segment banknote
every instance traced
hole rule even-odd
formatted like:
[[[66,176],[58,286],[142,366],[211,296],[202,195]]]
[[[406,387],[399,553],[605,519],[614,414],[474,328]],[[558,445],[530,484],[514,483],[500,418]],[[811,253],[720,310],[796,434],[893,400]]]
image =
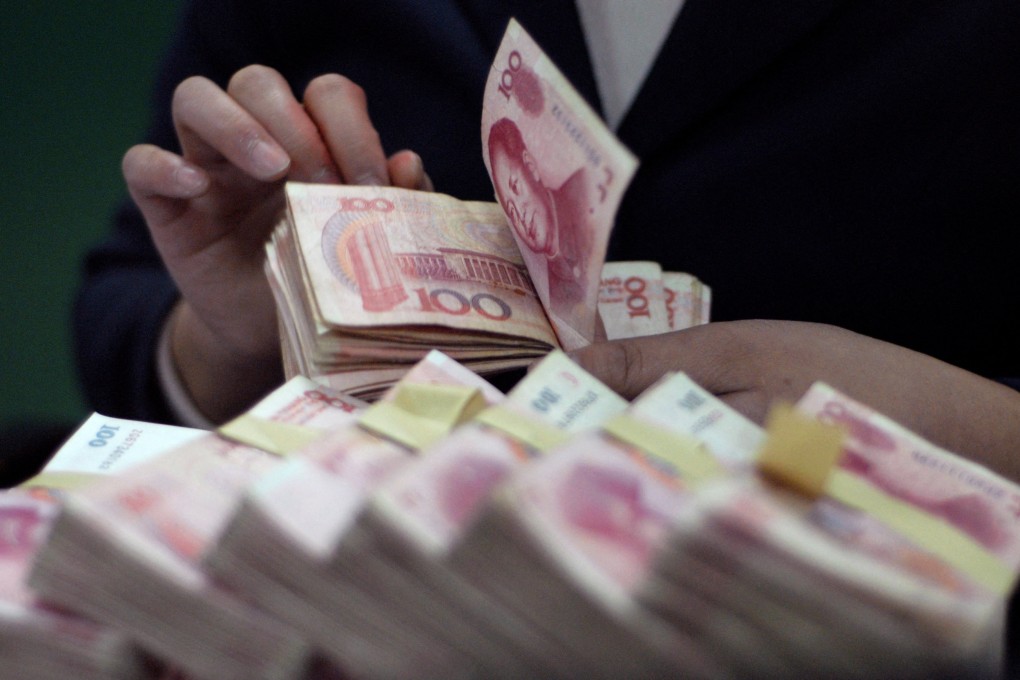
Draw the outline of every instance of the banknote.
[[[603,264],[598,301],[598,311],[601,316],[608,340],[660,334],[672,330],[670,310],[667,306],[662,267],[657,263],[649,261],[618,261]]]
[[[655,554],[668,537],[672,518],[684,507],[708,466],[710,475],[727,475],[727,469],[750,471],[747,443],[756,427],[713,398],[691,400],[692,385],[687,375],[675,374],[655,385],[636,399],[623,415],[604,423],[599,431],[579,434],[527,465],[519,468],[496,492],[449,554],[448,563],[463,578],[539,628],[565,650],[582,671],[616,676],[685,674],[694,677],[721,677],[722,667],[688,635],[663,623],[643,609],[632,595],[649,571]],[[713,425],[723,426],[733,422],[740,432],[727,438],[714,432]],[[709,439],[730,458],[718,458],[707,444]],[[542,586],[554,582],[555,589]]]
[[[540,453],[529,442],[518,439],[512,429],[495,427],[490,420],[467,425],[424,452],[420,458],[378,488],[373,494],[368,510],[384,516],[424,553],[442,554],[453,542],[495,485],[514,469]],[[501,407],[525,419],[534,420],[568,434],[594,428],[626,407],[627,402],[571,361],[561,352],[553,352],[537,364],[507,396]]]
[[[667,316],[670,330],[677,330],[709,322],[711,299],[711,289],[691,273],[665,271],[662,275],[662,281],[667,309]]]
[[[700,442],[726,467],[734,472],[745,472],[754,462],[756,452],[764,440],[765,433],[763,429],[704,388],[683,372],[676,372],[665,376],[646,390],[642,398],[635,400],[631,408],[634,415],[653,424],[689,435]]]
[[[956,618],[961,626],[968,617],[966,600],[948,596],[935,583],[920,580],[854,545],[848,530],[828,536],[821,525],[805,519],[803,507],[759,485],[752,477],[720,480],[703,488],[672,522],[671,533],[635,595],[645,606],[680,628],[694,632],[707,647],[713,649],[742,676],[773,667],[775,676],[789,676],[794,669],[807,670],[829,677],[956,677],[943,671],[961,654],[958,646],[936,638],[919,621],[936,612]],[[920,553],[910,550],[898,553],[905,564]],[[899,546],[910,548],[900,537]]]
[[[635,156],[625,148],[516,20],[511,19],[497,52],[485,87],[481,129],[483,158],[493,184],[497,201],[502,206],[533,282],[562,347],[569,351],[589,344],[594,340],[600,276],[617,209],[638,164]]]
[[[327,432],[354,422],[358,413],[369,405],[358,399],[315,382],[305,376],[297,375],[269,394],[243,414],[218,428],[219,435],[282,456],[302,448]]]
[[[207,434],[203,430],[164,424],[110,417],[99,413],[92,413],[60,447],[38,475],[22,483],[24,487],[55,488],[71,488],[87,484],[95,478],[117,474],[155,458],[169,450]]]
[[[124,631],[152,654],[178,665],[197,678],[255,674],[282,677],[301,667],[311,650],[301,638],[214,584],[200,569],[201,559],[231,516],[245,487],[283,461],[277,455],[212,433],[124,422],[95,416],[79,429],[82,446],[69,448],[72,454],[83,448],[99,452],[91,466],[100,472],[116,466],[120,474],[106,474],[103,482],[76,486],[68,494],[50,538],[42,548],[30,576],[33,587],[50,601]],[[285,384],[255,405],[247,417],[249,428],[274,444],[281,443],[280,431],[292,436],[301,429],[317,437],[329,428],[352,420],[361,403],[300,377]],[[196,619],[217,621],[214,632],[193,626]],[[154,593],[152,598],[131,598],[132,588]],[[163,448],[143,462],[137,457]],[[118,589],[115,583],[131,583],[130,588]]]
[[[208,434],[131,470],[69,494],[29,576],[29,584],[49,602],[128,632],[144,649],[198,677],[288,676],[307,662],[311,650],[302,639],[280,623],[268,619],[210,581],[198,567],[200,557],[223,526],[244,487],[279,461],[274,455]],[[215,621],[214,626],[195,626],[195,621]],[[136,592],[146,592],[148,597],[132,597]]]
[[[315,295],[310,304],[318,324],[350,329],[361,328],[454,325],[460,332],[475,331],[525,339],[546,347],[553,343],[541,304],[535,297],[525,266],[505,227],[505,220],[497,206],[490,203],[460,201],[440,194],[427,194],[385,187],[348,187],[287,183],[288,210],[301,257],[302,271]]]
[[[637,595],[649,608],[687,630],[695,630],[726,657],[747,668],[762,662],[744,643],[755,638],[757,646],[777,650],[788,663],[825,671],[827,676],[887,677],[891,672],[903,677],[951,677],[963,667],[980,674],[997,665],[1003,597],[1015,584],[1017,568],[1008,544],[989,540],[1010,533],[1009,508],[1015,493],[1011,483],[932,445],[900,425],[819,382],[798,402],[798,408],[824,423],[839,425],[847,434],[842,454],[818,497],[804,497],[745,475],[706,487],[673,519],[670,535]],[[733,616],[750,625],[738,639],[717,628],[714,622]],[[787,453],[794,457],[818,454],[812,443]],[[987,505],[975,502],[974,494],[990,496]],[[796,620],[800,633],[793,635],[787,626]],[[761,616],[770,610],[789,612],[781,616]],[[795,436],[784,440],[796,449]]]
[[[594,426],[625,408],[626,402],[558,351],[542,358],[498,405],[425,450],[379,484],[356,519],[349,536],[335,556],[334,565],[351,574],[371,564],[372,582],[373,616],[384,614],[388,621],[377,623],[399,640],[397,630],[408,622],[414,622],[422,637],[433,640],[432,649],[460,646],[471,650],[464,672],[473,666],[492,676],[540,675],[544,677],[568,677],[572,668],[555,664],[555,652],[539,633],[445,568],[441,558],[460,535],[496,485],[540,453],[534,436],[539,429],[555,431],[561,438]],[[393,642],[389,654],[411,658],[414,650]],[[352,620],[364,616],[348,607],[339,617]]]

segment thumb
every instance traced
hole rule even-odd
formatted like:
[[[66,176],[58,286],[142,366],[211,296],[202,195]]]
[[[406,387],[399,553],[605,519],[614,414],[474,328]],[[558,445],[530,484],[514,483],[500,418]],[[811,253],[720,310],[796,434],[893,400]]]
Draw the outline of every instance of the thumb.
[[[677,332],[662,335],[596,342],[584,348],[570,352],[569,357],[581,367],[602,381],[610,388],[625,398],[630,399],[638,395],[667,372],[677,369],[676,365],[682,358],[677,354],[678,344]]]
[[[568,354],[573,360],[623,397],[630,399],[638,395],[669,372],[683,371],[707,390],[718,394],[747,388],[741,381],[747,378],[740,373],[747,365],[749,351],[748,335],[756,336],[761,330],[746,322],[713,322],[662,334],[596,343]]]

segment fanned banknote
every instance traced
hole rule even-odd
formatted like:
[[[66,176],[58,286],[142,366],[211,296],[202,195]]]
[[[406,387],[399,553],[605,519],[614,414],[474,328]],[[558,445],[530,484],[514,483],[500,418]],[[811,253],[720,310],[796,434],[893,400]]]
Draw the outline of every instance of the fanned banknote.
[[[483,158],[493,184],[498,203],[502,206],[536,289],[563,349],[573,350],[591,343],[595,338],[596,313],[602,267],[619,203],[638,165],[636,157],[625,148],[517,21],[511,19],[496,55],[486,84],[481,127]]]

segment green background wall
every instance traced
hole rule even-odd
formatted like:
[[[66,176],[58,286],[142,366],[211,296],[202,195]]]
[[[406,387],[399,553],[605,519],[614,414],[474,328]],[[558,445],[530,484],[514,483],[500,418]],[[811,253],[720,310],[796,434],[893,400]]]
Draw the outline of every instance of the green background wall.
[[[73,371],[69,314],[83,251],[104,234],[113,205],[125,194],[119,166],[122,154],[143,133],[149,88],[159,54],[169,36],[178,5],[174,2],[129,2],[121,0],[41,0],[9,3],[0,14],[0,103],[0,154],[2,206],[0,226],[0,426],[25,421],[78,423],[88,415]]]

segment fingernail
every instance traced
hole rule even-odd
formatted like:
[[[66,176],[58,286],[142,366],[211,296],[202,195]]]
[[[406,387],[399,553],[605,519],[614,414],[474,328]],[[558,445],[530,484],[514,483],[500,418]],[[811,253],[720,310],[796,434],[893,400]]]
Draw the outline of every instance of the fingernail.
[[[279,175],[287,169],[290,163],[290,157],[281,149],[262,141],[257,141],[252,148],[250,154],[253,162],[260,175],[268,177]]]
[[[175,180],[179,187],[183,190],[190,193],[197,192],[205,188],[206,183],[206,179],[203,174],[196,169],[190,166],[185,165],[178,168],[175,174]]]
[[[382,177],[373,172],[369,171],[355,176],[349,183],[354,185],[369,186],[385,186],[389,185],[388,177]]]

